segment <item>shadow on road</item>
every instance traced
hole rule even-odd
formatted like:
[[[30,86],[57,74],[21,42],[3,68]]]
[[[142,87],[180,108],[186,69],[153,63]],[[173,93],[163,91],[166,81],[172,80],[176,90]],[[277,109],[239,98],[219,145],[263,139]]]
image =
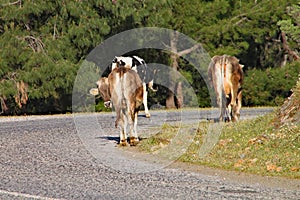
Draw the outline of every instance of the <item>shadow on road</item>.
[[[115,136],[101,136],[99,137],[94,138],[97,139],[103,139],[111,141],[116,141],[118,144],[120,140],[119,137]]]

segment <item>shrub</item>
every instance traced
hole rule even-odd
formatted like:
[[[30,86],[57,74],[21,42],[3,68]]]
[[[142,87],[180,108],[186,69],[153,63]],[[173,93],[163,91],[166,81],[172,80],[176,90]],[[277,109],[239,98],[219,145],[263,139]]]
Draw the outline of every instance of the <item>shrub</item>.
[[[300,72],[300,62],[294,62],[284,67],[278,68],[270,68],[266,70],[254,69],[248,70],[245,75],[245,78],[243,86],[244,90],[243,91],[243,105],[248,106],[277,106],[282,104],[285,98],[289,97],[291,94],[291,89],[296,83],[298,75]]]

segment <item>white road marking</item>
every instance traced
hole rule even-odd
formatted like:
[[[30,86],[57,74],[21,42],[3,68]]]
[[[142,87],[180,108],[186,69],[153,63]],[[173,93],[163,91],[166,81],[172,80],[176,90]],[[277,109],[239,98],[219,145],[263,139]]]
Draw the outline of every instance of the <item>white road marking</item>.
[[[26,193],[13,192],[2,190],[0,190],[0,194],[12,195],[13,196],[25,198],[30,198],[42,200],[64,200],[62,199],[58,199],[46,197],[39,196],[35,195],[25,194]]]

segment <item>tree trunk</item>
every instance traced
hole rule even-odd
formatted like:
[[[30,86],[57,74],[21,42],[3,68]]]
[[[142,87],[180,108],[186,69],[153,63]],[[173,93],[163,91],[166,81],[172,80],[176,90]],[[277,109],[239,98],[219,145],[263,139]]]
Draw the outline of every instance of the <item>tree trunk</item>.
[[[182,108],[183,106],[183,94],[182,87],[182,83],[180,80],[176,85],[176,94],[175,92],[176,98],[176,104],[177,106],[175,107],[179,108]]]
[[[175,99],[174,94],[176,92],[175,90],[176,84],[175,84],[173,79],[172,78],[172,71],[177,71],[178,70],[177,51],[178,33],[175,31],[173,31],[171,35],[170,48],[171,46],[171,57],[170,55],[171,62],[171,68],[174,70],[171,70],[169,74],[170,86],[167,96],[166,101],[166,108],[169,109],[176,108]],[[173,92],[171,91],[174,91],[174,93]]]
[[[287,53],[289,55],[294,59],[292,60],[297,60],[299,61],[300,60],[300,56],[296,53],[298,52],[293,51],[289,46],[287,40],[286,34],[283,32],[281,32],[282,40],[283,47],[284,49]]]
[[[171,34],[170,46],[171,50],[171,57],[170,55],[171,62],[171,66],[173,70],[171,70],[169,74],[170,86],[166,101],[166,107],[167,109],[176,108],[181,108],[183,105],[184,100],[182,88],[182,82],[180,81],[176,83],[175,82],[172,78],[172,71],[178,71],[179,66],[178,62],[178,58],[185,55],[190,53],[200,47],[200,44],[196,44],[193,46],[187,49],[178,52],[177,45],[179,36],[179,32],[173,31]],[[173,94],[172,90],[173,91],[175,92]],[[176,99],[175,97],[174,95],[176,95]]]

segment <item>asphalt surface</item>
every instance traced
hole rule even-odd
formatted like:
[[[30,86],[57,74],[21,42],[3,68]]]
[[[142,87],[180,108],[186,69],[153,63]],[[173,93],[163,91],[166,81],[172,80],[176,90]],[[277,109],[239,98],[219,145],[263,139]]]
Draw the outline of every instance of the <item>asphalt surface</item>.
[[[257,182],[248,183],[234,181],[220,176],[208,175],[204,173],[168,167],[173,160],[162,161],[154,157],[145,160],[141,154],[128,151],[123,148],[117,147],[118,135],[118,129],[114,129],[114,114],[82,114],[50,116],[36,116],[28,117],[0,118],[0,199],[141,199],[300,199],[300,183],[296,181],[289,182],[295,187],[270,187]],[[164,123],[183,122],[194,122],[205,120],[215,114],[208,110],[189,110],[181,112],[152,111],[150,119],[145,118],[142,113],[139,117],[139,131],[146,135],[157,131],[157,126]],[[242,109],[242,118],[254,117],[271,111],[271,109],[265,108],[257,110]]]

